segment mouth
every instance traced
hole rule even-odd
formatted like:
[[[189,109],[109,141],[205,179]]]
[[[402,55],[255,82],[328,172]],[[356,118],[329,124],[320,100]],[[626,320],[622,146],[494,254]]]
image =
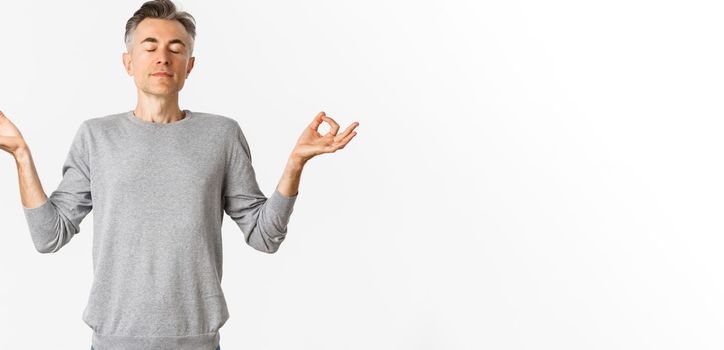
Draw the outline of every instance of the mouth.
[[[153,74],[152,75],[152,76],[159,77],[169,77],[173,76],[167,73],[155,73]]]

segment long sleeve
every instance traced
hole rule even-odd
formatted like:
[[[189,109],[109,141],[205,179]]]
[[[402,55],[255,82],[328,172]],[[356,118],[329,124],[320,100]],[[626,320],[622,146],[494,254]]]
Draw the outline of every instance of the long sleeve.
[[[31,208],[22,207],[28,225],[32,240],[38,252],[43,253],[55,253],[71,240],[75,234],[80,233],[80,223],[92,209],[92,203],[89,160],[86,143],[88,129],[84,121],[78,129],[76,133],[62,169],[62,179],[56,190],[52,192],[47,201],[39,207]]]
[[[238,123],[234,123],[234,135],[230,144],[226,171],[224,179],[224,210],[237,224],[245,236],[246,243],[257,250],[268,253],[275,253],[286,236],[288,223],[298,194],[292,197],[285,196],[275,189],[274,193],[268,199],[261,191],[256,180],[255,172],[252,166],[250,149],[245,137]]]

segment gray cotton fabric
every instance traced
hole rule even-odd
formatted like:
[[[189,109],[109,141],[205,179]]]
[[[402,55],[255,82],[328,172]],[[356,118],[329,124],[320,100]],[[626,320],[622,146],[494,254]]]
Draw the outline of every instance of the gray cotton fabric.
[[[249,146],[238,122],[230,117],[185,110],[185,118],[175,122],[160,124],[139,120],[132,111],[84,120],[77,131],[62,169],[62,181],[44,204],[35,208],[23,208],[33,243],[38,252],[55,253],[80,232],[80,222],[93,209],[93,283],[82,319],[93,331],[92,345],[98,350],[138,350],[147,349],[204,350],[215,349],[220,339],[219,330],[230,317],[222,288],[222,239],[221,230],[224,211],[238,225],[248,245],[261,252],[275,253],[285,238],[288,224],[297,196],[287,197],[275,190],[268,199],[261,191],[256,180]]]

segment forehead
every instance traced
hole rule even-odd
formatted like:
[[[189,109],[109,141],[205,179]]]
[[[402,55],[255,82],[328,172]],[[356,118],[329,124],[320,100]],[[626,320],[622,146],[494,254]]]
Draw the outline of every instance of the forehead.
[[[165,42],[178,39],[185,43],[189,42],[190,39],[188,34],[183,26],[179,21],[153,18],[144,18],[138,25],[135,30],[133,37],[134,41],[138,43],[141,42],[150,37],[155,38],[161,42]]]

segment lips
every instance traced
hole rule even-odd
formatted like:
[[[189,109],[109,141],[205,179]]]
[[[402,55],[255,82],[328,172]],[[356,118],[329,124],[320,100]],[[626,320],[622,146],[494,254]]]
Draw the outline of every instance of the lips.
[[[163,72],[156,72],[158,73],[153,73],[152,76],[169,77],[173,75],[171,73]]]

